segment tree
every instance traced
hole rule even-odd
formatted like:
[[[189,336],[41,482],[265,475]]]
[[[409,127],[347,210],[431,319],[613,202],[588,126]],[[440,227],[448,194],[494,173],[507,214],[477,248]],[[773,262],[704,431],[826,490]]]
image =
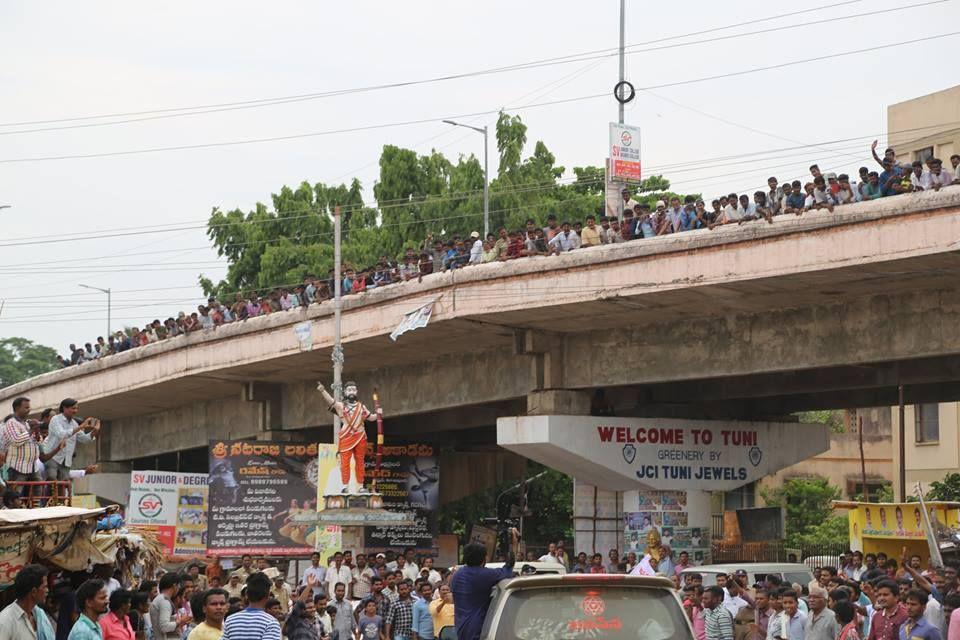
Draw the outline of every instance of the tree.
[[[0,340],[0,389],[12,385],[27,379],[58,368],[56,349],[35,343],[25,338],[12,337]]]
[[[199,281],[205,293],[227,299],[237,292],[254,293],[300,282],[306,276],[327,277],[333,266],[333,207],[341,205],[343,232],[343,265],[357,269],[373,266],[382,255],[395,260],[409,248],[418,249],[429,240],[451,240],[483,229],[483,167],[474,155],[459,157],[455,163],[434,149],[426,154],[386,144],[379,158],[379,177],[372,189],[377,207],[366,206],[362,200],[362,186],[358,179],[340,185],[302,182],[295,188],[284,186],[271,197],[273,210],[260,202],[250,211],[212,209],[206,233],[220,255],[228,259],[227,277],[216,283],[200,274]],[[495,128],[499,170],[490,179],[490,228],[522,229],[528,217],[543,225],[549,213],[573,222],[602,210],[604,193],[604,168],[593,166],[573,168],[575,183],[561,183],[565,171],[543,141],[535,141],[531,155],[523,157],[527,144],[527,128],[520,117],[501,113]],[[646,178],[636,189],[636,200],[651,203],[671,197],[670,182],[659,175]]]
[[[840,491],[837,487],[830,485],[826,478],[813,478],[811,479],[792,479],[785,482],[782,487],[769,491],[761,491],[762,496],[768,506],[778,506],[786,509],[786,531],[788,544],[797,545],[806,536],[810,536],[823,532],[819,529],[832,515],[830,503],[840,497]],[[845,532],[841,539],[845,539],[847,535]],[[829,526],[837,527],[836,522]]]
[[[527,470],[527,478],[546,470],[547,474],[528,485],[527,508],[533,514],[524,519],[524,538],[540,544],[561,538],[572,540],[573,481],[569,476],[530,461]],[[441,530],[453,533],[464,539],[468,536],[471,527],[487,518],[507,517],[511,505],[520,505],[520,490],[515,491],[504,496],[499,505],[495,504],[498,496],[507,489],[517,485],[517,480],[511,480],[441,507],[438,513],[438,522]],[[498,505],[502,513],[495,513]]]
[[[960,501],[960,473],[952,473],[946,475],[942,481],[935,481],[931,482],[929,491],[925,497],[926,500],[939,501],[947,501],[951,502]]]

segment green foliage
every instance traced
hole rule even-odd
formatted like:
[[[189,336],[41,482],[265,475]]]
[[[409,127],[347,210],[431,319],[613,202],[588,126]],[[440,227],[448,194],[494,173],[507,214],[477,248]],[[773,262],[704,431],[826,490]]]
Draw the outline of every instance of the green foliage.
[[[883,503],[884,502],[894,502],[894,497],[892,484],[886,484],[878,490],[876,495],[877,499],[877,502]]]
[[[546,475],[529,484],[527,509],[533,514],[524,519],[524,538],[539,543],[560,538],[572,540],[572,522],[573,482],[571,478],[559,472],[531,462],[527,468],[528,478],[546,469]],[[483,519],[496,517],[495,500],[503,491],[518,484],[514,479],[452,503],[444,505],[438,511],[439,528],[465,538],[474,524],[482,523]],[[500,502],[501,517],[508,515],[510,505],[520,505],[520,489],[507,494]]]
[[[0,389],[12,385],[27,379],[58,368],[58,364],[56,359],[57,353],[55,349],[42,345],[37,344],[25,338],[13,337],[0,340]]]
[[[392,145],[384,145],[379,162],[379,178],[372,188],[378,206],[368,208],[362,201],[362,187],[359,180],[337,185],[301,183],[296,189],[285,186],[272,196],[272,209],[260,203],[251,211],[213,209],[208,222],[208,236],[220,255],[228,259],[228,274],[218,283],[201,275],[198,280],[205,293],[224,299],[239,291],[251,292],[301,282],[306,275],[326,277],[333,266],[333,208],[340,204],[343,217],[343,260],[345,267],[362,268],[374,265],[382,254],[396,260],[409,247],[420,248],[428,238],[445,240],[483,230],[483,165],[474,155],[459,157],[455,163],[436,150],[424,155]],[[603,210],[604,167],[574,167],[575,183],[559,182],[566,172],[542,141],[535,141],[531,156],[524,158],[528,129],[519,117],[500,113],[495,129],[499,171],[490,178],[490,221],[493,232],[500,227],[520,230],[528,217],[544,225],[548,213],[573,222]],[[637,189],[637,200],[653,204],[658,199],[671,197],[669,181],[659,175],[646,178]]]
[[[925,499],[936,501],[960,501],[960,473],[952,473],[945,476],[942,481],[935,481],[931,483],[929,492],[926,494]]]
[[[788,536],[787,542],[788,546],[804,547],[834,545],[849,539],[849,526],[847,513],[840,516],[833,516],[809,528],[806,533]]]
[[[810,423],[815,423],[828,425],[833,433],[845,433],[845,425],[842,412],[834,410],[821,410],[819,411],[811,411],[801,412],[797,414],[801,422]]]
[[[787,544],[796,546],[807,536],[821,535],[825,527],[838,527],[836,523],[828,524],[832,514],[830,506],[831,501],[839,499],[841,493],[839,489],[829,484],[829,480],[822,478],[792,479],[785,482],[783,486],[771,491],[762,490],[761,495],[768,506],[777,506],[786,508],[786,522]],[[833,538],[831,542],[846,539],[848,533],[844,532],[842,538]]]

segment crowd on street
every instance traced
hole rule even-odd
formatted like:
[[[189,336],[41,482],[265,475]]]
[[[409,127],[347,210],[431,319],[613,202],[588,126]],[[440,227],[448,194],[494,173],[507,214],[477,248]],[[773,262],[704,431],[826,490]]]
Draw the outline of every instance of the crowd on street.
[[[471,543],[464,548],[463,565],[452,569],[434,567],[431,556],[417,556],[413,548],[370,555],[339,551],[322,560],[321,553],[313,553],[310,566],[298,576],[285,575],[267,559],[243,555],[237,567],[228,570],[218,557],[191,561],[173,571],[137,576],[128,584],[111,565],[97,565],[89,572],[53,574],[43,564],[26,565],[17,573],[0,616],[0,640],[374,640],[435,640],[445,627],[455,627],[461,639],[477,638],[489,603],[490,587],[518,570],[511,555],[500,569],[485,568],[486,548]],[[756,584],[747,584],[747,571],[716,575],[709,585],[683,554],[674,561],[666,547],[656,572],[672,579],[697,640],[955,640],[960,637],[960,584],[957,563],[949,562],[942,568],[922,567],[920,556],[890,560],[883,554],[844,553],[836,566],[815,567],[809,584],[788,584],[772,573]],[[570,572],[638,574],[633,553],[621,560],[616,550],[610,550],[605,563],[599,553],[568,556],[561,541],[535,560],[565,564]]]
[[[429,234],[419,247],[407,247],[399,262],[383,254],[375,265],[359,268],[345,264],[339,286],[344,296],[421,278],[427,275],[474,265],[537,256],[549,256],[598,245],[620,243],[759,220],[772,224],[779,217],[819,210],[835,212],[844,205],[920,191],[936,190],[960,183],[960,154],[951,155],[949,169],[935,156],[924,161],[900,162],[893,148],[886,149],[883,158],[878,155],[875,141],[871,152],[881,171],[860,167],[857,181],[845,173],[821,172],[817,164],[810,165],[810,179],[780,182],[775,176],[768,179],[768,189],[749,194],[727,193],[709,201],[691,196],[657,201],[654,206],[636,201],[629,187],[622,190],[622,216],[589,215],[582,221],[561,220],[550,212],[541,226],[534,217],[528,218],[523,229],[510,230],[502,228],[483,239],[477,230],[464,237],[456,235],[442,241]],[[57,355],[60,367],[73,366],[196,331],[212,330],[219,326],[323,302],[333,297],[336,287],[333,269],[324,278],[308,274],[302,282],[236,294],[232,300],[220,301],[213,295],[191,312],[182,311],[164,320],[156,319],[142,327],[136,326],[81,344],[70,344],[67,356]]]
[[[39,563],[24,566],[16,575],[0,616],[0,640],[272,640],[332,640],[435,639],[442,628],[455,626],[455,611],[448,570],[434,569],[431,556],[417,558],[410,547],[402,553],[380,553],[368,560],[364,553],[336,552],[323,565],[317,552],[298,581],[284,575],[266,559],[244,555],[236,569],[228,571],[217,557],[208,562],[192,561],[175,571],[158,570],[155,576],[139,576],[129,583],[109,565],[98,565],[89,573],[55,573]]]

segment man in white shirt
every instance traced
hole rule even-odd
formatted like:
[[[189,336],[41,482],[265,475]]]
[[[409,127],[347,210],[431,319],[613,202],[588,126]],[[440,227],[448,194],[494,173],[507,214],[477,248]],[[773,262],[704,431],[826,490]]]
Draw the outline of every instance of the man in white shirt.
[[[927,185],[926,189],[939,190],[940,188],[951,184],[953,180],[953,175],[948,171],[943,169],[941,160],[937,158],[932,158],[927,161],[929,169],[926,173],[927,177]]]
[[[323,585],[326,578],[326,569],[320,565],[321,554],[317,552],[311,553],[311,566],[305,570],[301,580],[301,585],[307,585],[310,578],[314,578],[314,585],[312,588],[313,595],[314,597],[322,593],[324,589]]]
[[[421,577],[426,577],[432,586],[436,587],[438,583],[442,580],[440,573],[434,569],[434,559],[429,556],[422,559],[422,566],[420,572]]]
[[[724,207],[722,224],[728,224],[740,221],[743,217],[744,213],[739,204],[739,199],[736,193],[732,193],[728,195],[728,204]]]
[[[563,222],[561,226],[561,231],[554,236],[548,243],[551,253],[557,254],[570,251],[580,247],[580,240],[578,235],[572,230],[569,222]]]
[[[483,244],[479,232],[474,231],[469,235],[472,240],[469,262],[471,264],[480,264],[482,260],[483,248]]]
[[[551,541],[548,545],[548,549],[547,553],[541,556],[538,560],[540,562],[551,562],[559,564],[563,564],[561,560],[557,556],[557,551],[556,544]]]
[[[343,563],[343,554],[340,552],[336,552],[333,557],[333,562],[328,566],[325,578],[327,586],[327,595],[333,594],[337,583],[343,583],[349,589],[353,579],[351,568]]]
[[[78,424],[74,418],[79,410],[78,400],[67,398],[60,403],[58,414],[51,419],[49,426],[49,434],[43,444],[44,453],[49,453],[57,449],[63,441],[63,446],[51,459],[46,462],[45,468],[48,481],[65,481],[70,480],[70,471],[77,442],[91,442],[98,435],[100,427],[99,421],[93,418],[87,418],[82,424]]]
[[[623,210],[629,210],[633,211],[637,205],[636,201],[632,199],[631,194],[629,188],[625,187],[622,189],[623,205]]]

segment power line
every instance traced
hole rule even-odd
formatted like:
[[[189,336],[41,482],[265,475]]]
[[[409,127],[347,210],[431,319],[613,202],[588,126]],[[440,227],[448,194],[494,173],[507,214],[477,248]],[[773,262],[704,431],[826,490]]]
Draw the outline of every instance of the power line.
[[[618,48],[605,48],[561,56],[534,60],[521,63],[411,81],[396,82],[343,89],[249,100],[188,106],[40,120],[0,123],[0,127],[27,126],[96,120],[121,117],[150,116],[133,120],[75,126],[100,126],[163,118],[188,116],[229,110],[255,108],[364,92],[405,87],[535,68],[557,64],[565,64],[594,59],[618,55]],[[730,29],[862,2],[862,0],[849,0],[842,2],[815,7],[667,37],[628,45],[628,49]],[[873,15],[876,11],[848,16],[840,16],[832,19],[837,20]],[[73,127],[55,127],[51,128],[0,133],[2,135]],[[676,43],[662,48],[711,42],[707,40],[693,43]],[[758,33],[751,32],[746,34],[736,34],[727,37],[741,37]],[[796,28],[803,25],[789,25],[785,28]],[[901,10],[910,7],[899,7],[891,10]],[[948,0],[935,0],[941,2]]]
[[[489,110],[469,113],[352,127],[314,132],[238,140],[135,149],[118,151],[2,159],[0,164],[98,158],[124,156],[258,144],[358,132],[379,129],[408,126],[436,122],[446,119],[466,118],[497,113],[501,111],[513,111],[586,101],[606,97],[606,92],[550,101],[517,107]],[[760,67],[690,79],[640,87],[641,91],[679,86],[739,76],[880,50],[960,35],[960,31],[956,31],[903,41]]]

